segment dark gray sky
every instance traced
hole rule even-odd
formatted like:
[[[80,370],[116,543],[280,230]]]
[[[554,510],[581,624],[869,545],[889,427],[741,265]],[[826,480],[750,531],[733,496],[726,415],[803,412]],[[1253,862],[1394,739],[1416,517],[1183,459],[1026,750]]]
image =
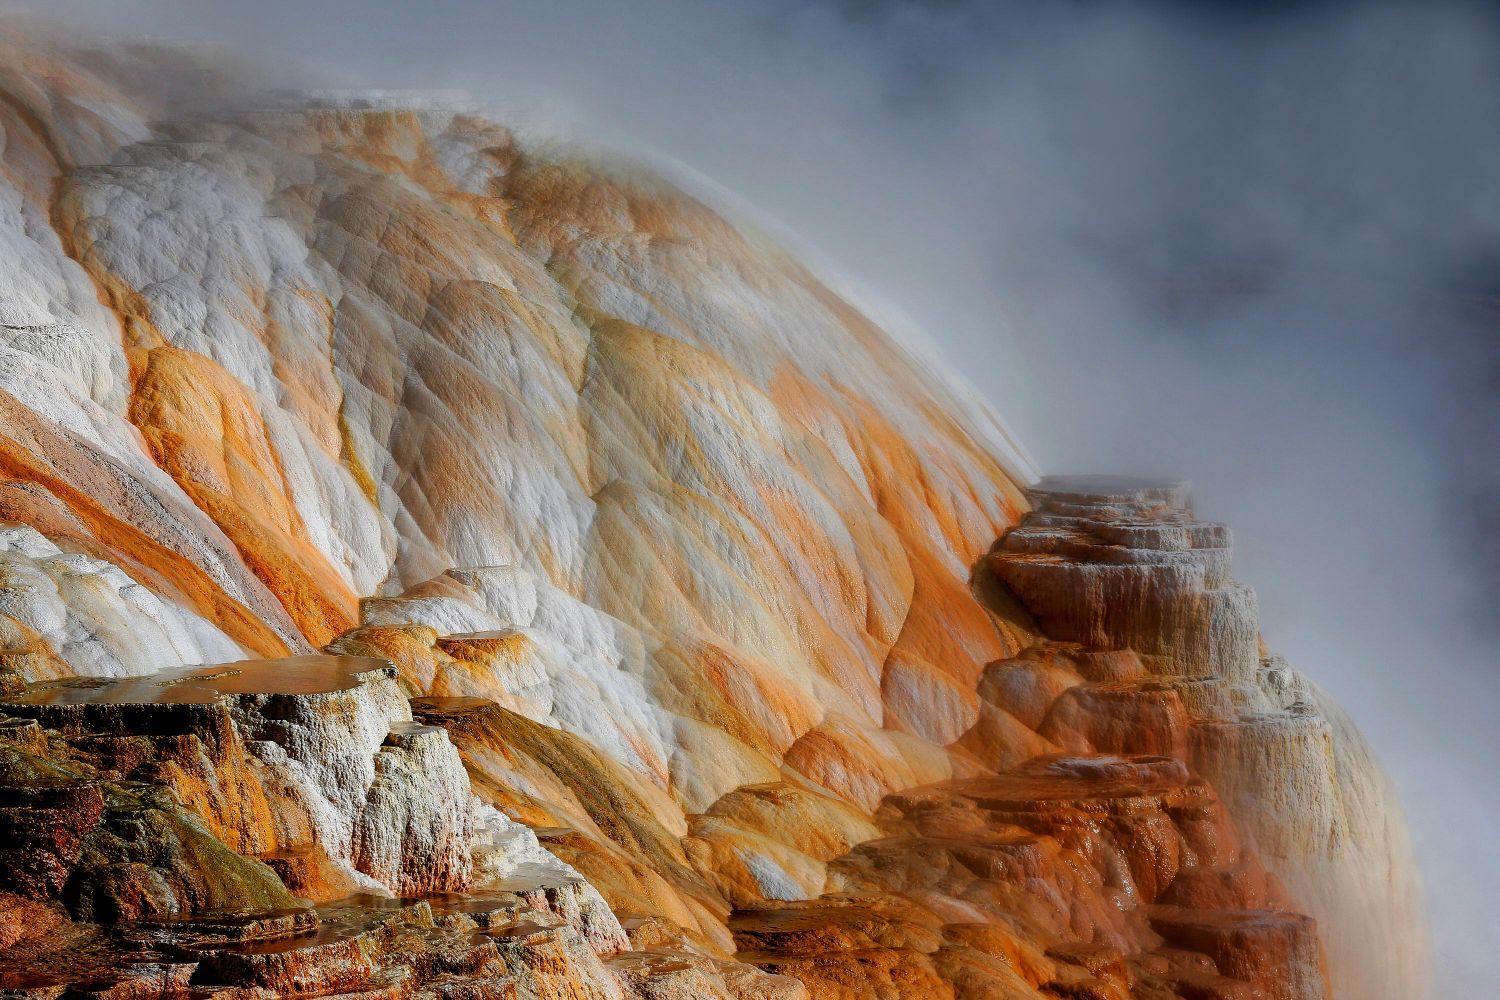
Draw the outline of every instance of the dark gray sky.
[[[356,86],[460,87],[573,132],[655,157],[783,232],[937,350],[983,392],[1047,470],[1172,472],[1197,481],[1201,510],[1236,527],[1238,575],[1260,592],[1266,638],[1355,712],[1402,787],[1429,884],[1442,996],[1500,994],[1493,901],[1500,898],[1500,810],[1494,794],[1500,739],[1490,717],[1500,698],[1496,660],[1500,490],[1500,19],[1485,5],[1433,0],[1400,4],[844,0],[840,2],[637,0],[190,2],[186,0],[56,0],[43,6],[103,28],[227,42],[276,67],[277,77]]]

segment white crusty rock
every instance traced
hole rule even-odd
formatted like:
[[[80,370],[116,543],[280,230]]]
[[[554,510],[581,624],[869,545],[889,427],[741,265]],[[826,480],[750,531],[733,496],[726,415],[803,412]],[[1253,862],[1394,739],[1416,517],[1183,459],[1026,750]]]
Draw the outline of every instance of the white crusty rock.
[[[70,675],[121,677],[142,674],[162,668],[237,657],[242,650],[213,624],[135,581],[115,564],[82,553],[65,552],[28,525],[0,525],[0,660],[8,672],[28,682]]]
[[[175,766],[177,793],[213,826],[231,828],[236,842],[261,855],[315,848],[358,885],[378,891],[410,894],[467,888],[471,881],[475,803],[464,767],[444,730],[413,723],[409,704],[397,686],[395,668],[383,660],[306,655],[278,660],[251,660],[164,671],[133,679],[41,682],[7,697],[8,711],[40,720],[43,725],[80,736],[165,736],[169,741],[162,755]],[[193,774],[194,751],[184,761],[175,748],[184,737],[203,749],[208,766]],[[198,798],[193,791],[205,784],[217,786],[220,795]],[[238,793],[228,790],[245,784],[246,769],[255,779]]]

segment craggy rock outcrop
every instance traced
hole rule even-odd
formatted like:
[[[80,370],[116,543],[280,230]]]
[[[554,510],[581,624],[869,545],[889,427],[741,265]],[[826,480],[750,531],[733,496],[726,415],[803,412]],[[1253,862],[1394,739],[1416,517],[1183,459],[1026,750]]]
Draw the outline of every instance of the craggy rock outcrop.
[[[834,291],[763,238],[639,167],[513,131],[474,112],[394,95],[357,101],[265,94],[219,56],[155,45],[99,46],[6,23],[0,27],[0,723],[0,995],[148,997],[886,998],[1323,997],[1418,1000],[1426,989],[1420,918],[1399,809],[1357,732],[1309,683],[1260,648],[1253,594],[1230,579],[1228,531],[1194,520],[1180,484],[1044,481],[985,409],[932,374]]]
[[[1317,936],[1310,919],[1289,911],[1278,886],[1243,849],[1212,791],[1179,761],[1161,757],[1048,755],[999,776],[945,782],[888,798],[879,815],[888,835],[859,846],[832,867],[829,896],[809,903],[744,911],[733,920],[742,959],[805,979],[820,996],[865,996],[869,981],[885,982],[888,996],[1135,996],[1323,998],[1327,995]]]
[[[1310,682],[1260,647],[1253,594],[1229,579],[1229,530],[1194,519],[1184,485],[1076,476],[1046,479],[1029,492],[1034,508],[999,544],[989,563],[1055,641],[987,667],[980,694],[1062,747],[1110,752],[1168,753],[1186,760],[1218,790],[1260,856],[1285,882],[1296,904],[1318,918],[1340,996],[1385,996],[1392,981],[1415,982],[1422,976],[1421,902],[1413,871],[1389,863],[1411,852],[1393,792],[1355,728]],[[1381,962],[1371,961],[1370,941],[1404,942]]]
[[[269,867],[238,855],[212,836],[198,816],[183,808],[164,788],[124,781],[34,722],[8,718],[0,731],[0,870],[6,892],[12,894],[6,913],[23,915],[29,905],[48,905],[86,921],[112,922],[235,908],[276,909],[295,902]],[[33,927],[20,923],[21,941],[32,937]]]
[[[83,744],[125,780],[154,780],[166,785],[236,851],[274,858],[288,872],[287,858],[317,851],[351,883],[407,894],[465,888],[470,882],[473,811],[467,778],[455,751],[442,730],[416,725],[395,681],[396,670],[383,660],[308,656],[167,671],[138,679],[110,681],[81,678],[39,683],[0,700],[0,711],[31,719]],[[316,887],[298,885],[298,890],[320,896]]]
[[[0,737],[0,928],[0,996],[286,997],[298,995],[406,998],[473,997],[544,1000],[774,996],[806,998],[801,984],[699,954],[637,948],[592,885],[541,846],[532,831],[477,803],[446,731],[414,723],[389,663],[345,657],[311,656],[174,670],[123,681],[80,679],[37,683],[5,697]],[[253,813],[266,822],[260,830],[245,825]]]

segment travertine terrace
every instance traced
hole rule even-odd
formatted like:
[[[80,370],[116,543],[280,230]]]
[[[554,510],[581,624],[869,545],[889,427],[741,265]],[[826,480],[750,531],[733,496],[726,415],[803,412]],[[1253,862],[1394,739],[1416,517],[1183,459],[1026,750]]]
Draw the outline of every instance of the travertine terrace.
[[[1041,479],[986,408],[930,372],[833,290],[765,239],[640,168],[516,134],[455,103],[255,97],[202,54],[145,44],[104,49],[7,27],[0,42],[0,764],[0,998],[516,998],[520,1000],[1035,1000],[1414,1000],[1427,992],[1420,909],[1400,810],[1358,733],[1311,683],[1261,645],[1254,594],[1231,579],[1228,529],[1196,520],[1184,485],[1124,479]]]

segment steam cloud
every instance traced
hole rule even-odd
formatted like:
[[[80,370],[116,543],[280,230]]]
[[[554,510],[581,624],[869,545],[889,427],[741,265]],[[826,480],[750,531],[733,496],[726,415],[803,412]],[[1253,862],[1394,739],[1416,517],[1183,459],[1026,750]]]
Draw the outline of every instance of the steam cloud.
[[[1238,576],[1259,589],[1268,641],[1329,690],[1360,720],[1402,789],[1427,878],[1442,996],[1500,992],[1491,933],[1500,886],[1500,807],[1492,793],[1500,738],[1489,719],[1500,695],[1494,652],[1500,547],[1489,525],[1500,505],[1500,19],[1478,4],[1024,3],[953,0],[703,3],[673,0],[203,2],[54,0],[44,6],[96,28],[232,43],[284,78],[324,85],[459,88],[697,172],[788,227],[805,251],[880,293],[889,319],[919,329],[976,385],[1048,470],[1163,472],[1194,478],[1202,511],[1237,527]]]

